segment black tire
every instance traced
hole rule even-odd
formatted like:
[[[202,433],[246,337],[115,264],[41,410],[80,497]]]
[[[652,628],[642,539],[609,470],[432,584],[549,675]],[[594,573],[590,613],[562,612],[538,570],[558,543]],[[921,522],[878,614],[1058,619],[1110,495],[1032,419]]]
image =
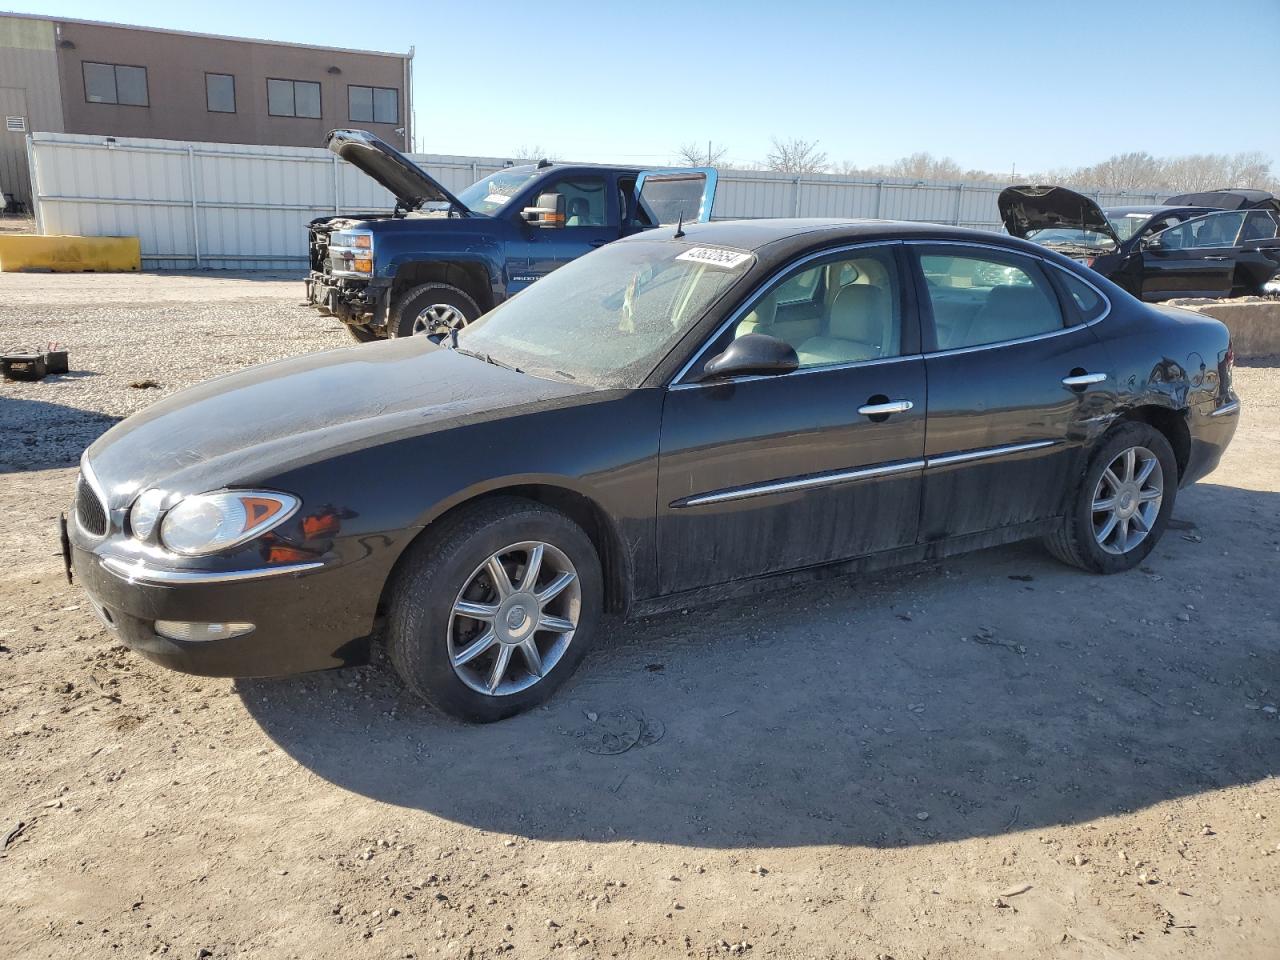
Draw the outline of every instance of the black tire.
[[[368,343],[380,339],[379,335],[366,325],[345,324],[348,332],[358,343]]]
[[[502,497],[481,502],[449,516],[412,547],[392,586],[387,625],[387,646],[391,662],[408,687],[436,709],[467,722],[493,722],[521,713],[545,701],[578,667],[595,638],[603,607],[603,580],[598,555],[589,537],[565,515],[542,504],[515,497]],[[503,695],[484,694],[470,687],[455,671],[447,645],[455,600],[486,559],[512,544],[537,540],[557,548],[570,560],[577,573],[580,595],[577,627],[558,661],[529,688]]]
[[[1165,531],[1175,503],[1178,483],[1178,468],[1172,448],[1164,435],[1150,425],[1139,422],[1127,422],[1117,426],[1104,435],[1090,456],[1087,467],[1070,496],[1067,513],[1057,529],[1046,535],[1043,542],[1051,554],[1064,563],[1097,573],[1110,574],[1129,570],[1141,563],[1156,545]],[[1154,523],[1140,543],[1123,553],[1113,553],[1103,549],[1095,537],[1093,497],[1104,472],[1121,453],[1134,446],[1144,448],[1156,456],[1162,473],[1163,496]]]
[[[452,308],[462,315],[462,327],[480,317],[482,311],[474,299],[462,289],[445,283],[433,282],[411,288],[400,295],[392,306],[387,326],[391,336],[398,338],[414,335],[415,323],[422,312],[435,305]]]

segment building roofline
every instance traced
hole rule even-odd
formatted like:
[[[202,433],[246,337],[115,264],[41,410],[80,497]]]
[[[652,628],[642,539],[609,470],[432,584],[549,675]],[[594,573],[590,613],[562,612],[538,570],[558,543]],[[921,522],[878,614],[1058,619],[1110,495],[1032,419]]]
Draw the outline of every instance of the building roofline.
[[[217,34],[136,25],[113,22],[6,11],[0,10],[0,17],[49,22],[56,24],[74,24],[130,30],[198,38],[257,44],[271,46],[314,50],[337,53],[379,56],[404,60],[411,60],[414,52],[402,53],[338,47]]]

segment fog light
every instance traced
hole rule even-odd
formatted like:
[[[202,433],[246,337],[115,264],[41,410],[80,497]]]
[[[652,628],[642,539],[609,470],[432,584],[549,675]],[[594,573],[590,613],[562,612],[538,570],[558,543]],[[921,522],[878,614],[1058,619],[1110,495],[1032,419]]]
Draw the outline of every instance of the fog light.
[[[182,641],[197,642],[227,639],[248,634],[256,628],[254,624],[245,622],[209,623],[163,620],[157,620],[154,627],[156,633],[167,638]]]

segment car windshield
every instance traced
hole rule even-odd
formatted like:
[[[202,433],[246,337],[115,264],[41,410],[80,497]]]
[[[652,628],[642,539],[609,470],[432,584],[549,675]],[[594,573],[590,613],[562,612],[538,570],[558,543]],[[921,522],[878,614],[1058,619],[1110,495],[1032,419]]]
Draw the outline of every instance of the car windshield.
[[[705,314],[707,308],[744,276],[756,258],[742,251],[644,239],[612,244],[563,266],[459,332],[457,345],[464,352],[538,376],[601,387],[637,387],[681,337]]]
[[[1107,234],[1069,227],[1052,227],[1043,229],[1027,231],[1027,238],[1043,245],[1057,245],[1088,248],[1096,250],[1112,250],[1115,246],[1114,240]]]
[[[1108,222],[1119,238],[1121,242],[1126,242],[1138,233],[1151,219],[1151,214],[1134,212],[1120,215],[1107,213]]]
[[[491,216],[500,211],[537,173],[537,168],[532,166],[509,168],[481,179],[458,194],[458,199],[473,212]]]

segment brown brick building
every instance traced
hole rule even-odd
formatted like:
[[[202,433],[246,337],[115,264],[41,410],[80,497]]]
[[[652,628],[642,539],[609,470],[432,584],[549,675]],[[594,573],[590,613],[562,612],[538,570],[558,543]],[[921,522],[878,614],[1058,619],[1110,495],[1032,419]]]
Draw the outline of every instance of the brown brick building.
[[[263,40],[253,40],[22,14],[0,14],[0,109],[6,120],[0,135],[0,186],[30,206],[24,139],[28,130],[232,143],[320,146],[328,129],[353,126],[371,130],[393,145],[412,146],[411,79],[413,49],[405,54],[358,51]]]

